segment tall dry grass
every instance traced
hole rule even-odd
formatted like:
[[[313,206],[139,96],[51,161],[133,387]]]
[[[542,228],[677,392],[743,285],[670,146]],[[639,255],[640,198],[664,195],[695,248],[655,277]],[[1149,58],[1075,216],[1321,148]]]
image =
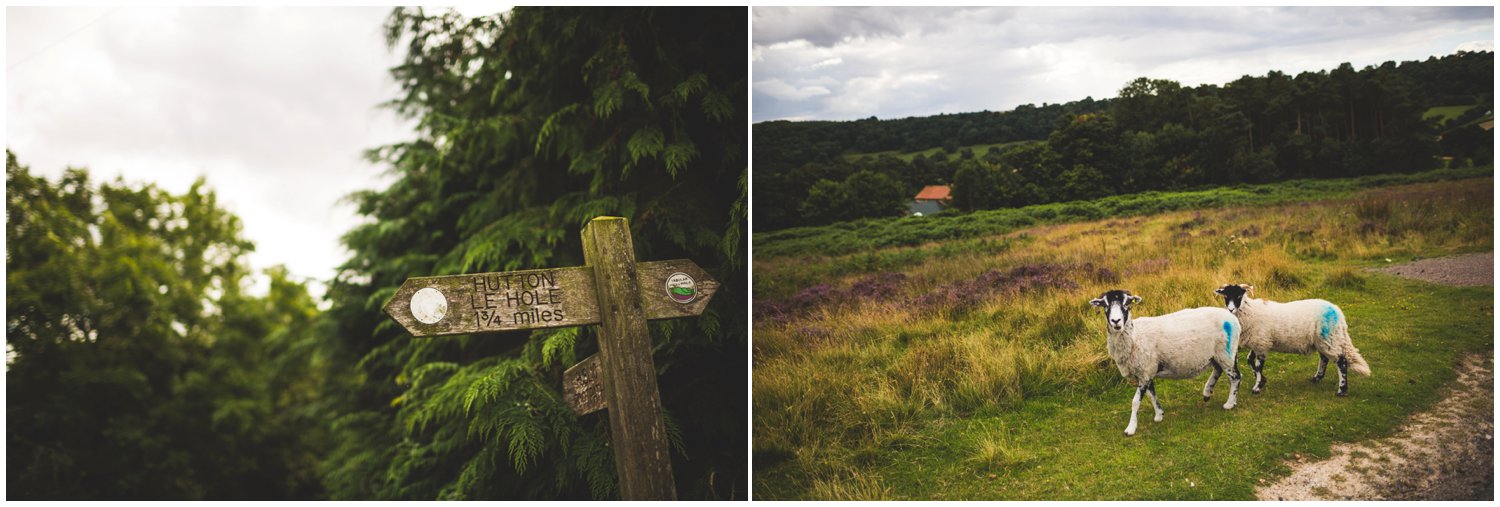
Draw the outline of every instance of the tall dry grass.
[[[1159,315],[1190,307],[1220,305],[1211,290],[1224,283],[1252,283],[1260,296],[1284,301],[1313,296],[1323,287],[1358,287],[1365,277],[1356,266],[1437,253],[1492,248],[1492,181],[1486,179],[1422,184],[1367,191],[1342,199],[1270,206],[1213,209],[1038,227],[984,240],[986,244],[1013,245],[965,255],[912,255],[917,261],[878,281],[866,272],[812,280],[827,287],[775,301],[758,301],[754,335],[754,442],[759,468],[790,461],[809,476],[809,490],[820,499],[889,497],[877,478],[857,474],[859,455],[871,450],[917,444],[913,426],[936,415],[1010,410],[1031,397],[1056,393],[1098,394],[1122,382],[1105,350],[1103,326],[1086,301],[1109,289],[1124,288],[1143,297],[1137,316]],[[827,273],[827,264],[847,261],[810,257],[756,264],[757,287],[809,282],[807,273]],[[999,464],[1013,459],[1009,444],[998,437],[975,445],[975,459]]]

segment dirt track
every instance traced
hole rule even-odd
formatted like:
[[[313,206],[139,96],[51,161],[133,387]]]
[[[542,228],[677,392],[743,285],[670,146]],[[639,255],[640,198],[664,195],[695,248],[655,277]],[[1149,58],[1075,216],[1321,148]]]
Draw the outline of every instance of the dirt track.
[[[1431,411],[1415,414],[1392,436],[1382,439],[1332,446],[1330,459],[1306,462],[1302,457],[1288,464],[1294,472],[1290,476],[1256,489],[1259,500],[1492,500],[1494,496],[1493,359],[1484,355],[1469,355],[1460,362],[1458,379],[1445,396]],[[1449,285],[1489,285],[1493,283],[1493,252],[1438,259],[1430,259],[1374,270]]]
[[[1332,446],[1332,457],[1318,461],[1298,461],[1291,463],[1292,475],[1277,482],[1257,489],[1258,499],[1267,500],[1486,500],[1493,498],[1493,398],[1490,390],[1493,383],[1493,366],[1490,358],[1474,355],[1465,358],[1460,368],[1460,376],[1451,394],[1430,411],[1414,415],[1395,435],[1383,439]]]
[[[1451,257],[1421,260],[1372,270],[1446,285],[1467,286],[1492,285],[1494,279],[1493,275],[1494,255],[1492,251]]]

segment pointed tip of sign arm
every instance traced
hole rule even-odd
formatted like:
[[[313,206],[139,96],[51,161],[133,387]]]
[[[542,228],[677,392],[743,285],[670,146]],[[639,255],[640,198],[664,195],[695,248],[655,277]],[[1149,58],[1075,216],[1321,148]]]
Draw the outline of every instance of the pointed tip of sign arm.
[[[415,322],[410,313],[409,305],[405,308],[398,302],[402,297],[402,290],[406,285],[411,283],[409,278],[394,292],[390,296],[380,309],[404,331],[411,335],[413,331],[411,324]],[[410,294],[405,295],[409,302]]]
[[[676,259],[672,260],[637,263],[637,277],[642,305],[649,319],[653,320],[696,316],[703,313],[711,299],[721,286],[719,282],[690,259]],[[687,303],[683,303],[673,300],[665,284],[667,279],[677,273],[683,273],[692,278],[697,296]]]

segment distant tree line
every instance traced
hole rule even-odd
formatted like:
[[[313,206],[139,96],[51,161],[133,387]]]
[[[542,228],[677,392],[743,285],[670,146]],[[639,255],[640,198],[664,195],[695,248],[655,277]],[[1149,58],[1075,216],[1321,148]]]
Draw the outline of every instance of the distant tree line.
[[[814,185],[825,179],[831,183],[822,185],[825,194],[832,190],[831,184],[843,185],[841,196],[854,194],[844,180],[863,170],[879,173],[900,184],[903,194],[912,194],[923,185],[949,182],[955,169],[947,162],[948,155],[960,154],[960,146],[1043,139],[1066,117],[1102,111],[1109,103],[1088,98],[1065,104],[1022,105],[1011,111],[966,113],[884,120],[872,117],[851,122],[814,121],[810,122],[773,121],[753,125],[757,206],[754,211],[758,229],[774,229],[896,213],[905,208],[905,195],[900,202],[860,205],[868,210],[890,213],[857,214],[836,203],[812,202],[807,198]],[[908,152],[941,147],[944,154],[932,157],[918,156],[908,162],[889,154],[866,157],[854,164],[844,158],[845,153]]]
[[[1109,102],[1086,99],[1065,104],[1022,105],[1011,111],[1001,112],[988,111],[883,120],[874,117],[848,122],[818,121],[798,122],[780,121],[766,122],[755,125],[756,144],[755,151],[757,172],[763,167],[777,173],[796,168],[807,162],[833,162],[847,152],[870,153],[886,151],[909,152],[939,147],[952,151],[961,146],[1009,141],[1044,139],[1064,116],[1101,111]]]
[[[870,119],[851,122],[768,122],[755,125],[756,228],[766,230],[860,218],[897,215],[914,193],[926,184],[952,184],[954,205],[962,211],[1091,198],[1139,191],[1427,170],[1443,163],[1439,156],[1451,158],[1450,164],[1489,164],[1493,156],[1493,134],[1475,121],[1493,111],[1493,52],[1460,52],[1446,57],[1355,69],[1348,62],[1330,71],[1245,76],[1228,84],[1185,87],[1171,80],[1140,78],[1125,84],[1117,98],[1101,101],[1090,99],[1061,105],[1023,106],[1010,113],[975,113],[884,121]],[[882,175],[901,188],[900,199],[885,203],[813,202],[830,195],[878,198],[891,193],[855,193],[853,175],[867,173]],[[848,157],[851,153],[932,148],[955,142],[963,145],[1009,143],[980,153],[948,147],[932,156],[916,155],[908,161],[892,155]],[[1422,119],[1428,108],[1445,105],[1472,105],[1456,119]],[[877,180],[867,175],[857,180],[864,187]]]

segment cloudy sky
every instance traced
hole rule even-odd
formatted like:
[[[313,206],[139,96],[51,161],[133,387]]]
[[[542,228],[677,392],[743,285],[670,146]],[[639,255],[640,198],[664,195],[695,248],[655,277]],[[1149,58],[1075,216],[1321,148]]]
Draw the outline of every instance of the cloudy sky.
[[[201,175],[218,194],[221,204],[242,217],[245,235],[258,246],[249,259],[255,269],[283,263],[296,275],[326,281],[347,255],[337,240],[359,221],[351,206],[337,204],[344,194],[389,183],[381,168],[361,160],[364,149],[412,137],[409,123],[376,106],[400,91],[386,72],[400,57],[387,50],[380,28],[390,8],[11,8],[6,9],[5,143],[31,171],[56,177],[68,166],[87,166],[97,178],[150,182],[174,192],[183,192]]]
[[[1060,103],[1081,99],[1114,97],[1127,82],[1141,76],[1178,81],[1185,85],[1218,84],[1276,69],[1289,73],[1330,69],[1348,61],[1358,68],[1387,61],[1417,60],[1465,49],[1493,50],[1493,7],[1404,8],[1390,7],[1317,8],[1141,7],[1094,8],[1074,7],[1040,8],[873,8],[755,7],[752,12],[754,121],[789,119],[848,120],[873,116],[889,118],[986,110],[1004,111],[1022,104]]]

